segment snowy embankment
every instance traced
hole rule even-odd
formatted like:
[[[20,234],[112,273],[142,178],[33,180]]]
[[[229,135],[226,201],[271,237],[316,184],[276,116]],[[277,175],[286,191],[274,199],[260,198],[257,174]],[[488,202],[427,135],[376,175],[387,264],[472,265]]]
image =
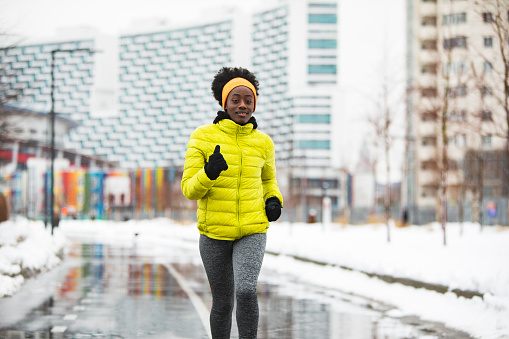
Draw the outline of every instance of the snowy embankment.
[[[391,243],[387,242],[385,225],[342,226],[335,224],[327,226],[320,224],[290,224],[278,222],[272,224],[268,236],[267,251],[280,254],[265,256],[264,268],[292,275],[306,282],[374,299],[395,307],[390,316],[415,315],[427,320],[441,322],[450,327],[468,332],[473,336],[481,338],[509,338],[509,228],[485,227],[483,231],[475,224],[464,224],[462,235],[458,224],[449,224],[447,228],[447,246],[443,246],[443,234],[438,224],[400,228],[391,228]],[[10,279],[11,290],[16,291],[23,282],[17,271],[29,267],[34,271],[50,268],[58,262],[56,255],[65,245],[63,234],[93,242],[126,244],[136,240],[139,248],[163,258],[170,244],[189,247],[197,250],[198,232],[195,225],[184,226],[165,219],[142,221],[114,222],[106,221],[62,221],[53,239],[40,223],[23,221],[15,225],[7,223],[0,224],[0,279]],[[360,272],[391,276],[445,286],[450,290],[475,291],[483,297],[463,298],[451,292],[442,293],[395,284],[389,284]],[[13,294],[6,288],[8,284],[0,280],[0,295]],[[318,265],[297,260],[295,257],[328,264]],[[353,270],[340,269],[346,267]]]
[[[10,220],[0,224],[0,297],[9,296],[15,293],[20,289],[27,278],[57,266],[61,261],[65,245],[67,242],[66,238],[57,229],[52,237],[50,229],[45,229],[42,221],[32,221],[22,218],[18,218],[16,222]]]
[[[443,233],[438,223],[425,226],[413,226],[405,228],[391,228],[391,242],[387,243],[387,231],[385,225],[346,226],[334,225],[330,226],[297,224],[272,227],[267,250],[283,254],[265,263],[272,267],[271,261],[282,270],[299,274],[302,280],[375,299],[396,307],[394,315],[416,315],[428,320],[441,322],[452,328],[465,331],[478,338],[509,338],[509,228],[485,227],[481,233],[479,224],[447,224],[447,246],[443,246]],[[448,287],[448,292],[443,294],[423,289],[417,289],[399,284],[388,284],[358,272],[364,272],[401,278]],[[295,261],[292,256],[330,264],[317,270],[313,265]],[[475,292],[483,297],[464,298],[452,293],[454,289]],[[341,270],[341,266],[350,268],[355,271]]]

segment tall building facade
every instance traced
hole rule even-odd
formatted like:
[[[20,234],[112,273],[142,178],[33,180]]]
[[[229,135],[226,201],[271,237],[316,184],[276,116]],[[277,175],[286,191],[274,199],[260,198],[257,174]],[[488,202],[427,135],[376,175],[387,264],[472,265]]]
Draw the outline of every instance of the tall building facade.
[[[101,53],[72,52],[60,53],[55,71],[55,111],[68,115],[80,125],[72,131],[65,143],[66,147],[117,162],[122,168],[182,166],[189,136],[196,127],[212,122],[217,110],[222,109],[213,98],[210,87],[214,75],[222,66],[242,66],[254,71],[260,81],[260,94],[255,115],[258,119],[260,128],[271,136],[276,146],[278,167],[284,176],[282,187],[300,187],[298,193],[310,196],[309,205],[320,206],[323,195],[327,193],[332,196],[334,208],[340,205],[340,188],[339,151],[333,127],[338,115],[338,24],[339,10],[337,0],[297,0],[268,4],[254,13],[224,13],[221,20],[208,19],[197,24],[175,27],[159,27],[152,29],[133,29],[123,34],[112,45],[98,43],[98,38],[76,39],[57,43],[15,47],[0,55],[3,64],[9,65],[8,69],[19,73],[11,81],[12,91],[22,87],[24,93],[20,105],[41,111],[50,111],[50,58],[52,50],[101,49]],[[105,51],[110,55],[113,49],[116,61],[110,67],[117,78],[111,92],[115,99],[114,108],[102,111],[97,105],[102,97],[96,93],[104,93],[95,81],[109,71],[98,60]]]
[[[488,160],[485,155],[504,149],[506,145],[507,125],[505,111],[500,99],[504,97],[504,64],[500,48],[501,43],[506,45],[509,24],[507,2],[462,0],[407,0],[407,31],[408,53],[407,57],[408,83],[405,180],[403,194],[412,223],[423,223],[439,219],[440,213],[439,199],[441,192],[440,186],[443,179],[447,184],[447,195],[449,220],[460,218],[456,207],[469,202],[475,219],[476,209],[485,210],[485,198],[495,199],[505,194],[502,175],[487,175],[487,167],[503,168],[503,163]],[[501,41],[495,29],[496,22],[500,23],[506,37]],[[486,159],[482,167],[476,159]],[[502,7],[497,9],[496,3],[501,3]],[[444,180],[441,173],[447,174]],[[480,171],[472,169],[479,166]]]
[[[68,50],[95,49],[94,40],[90,39],[75,41],[65,41],[36,43],[7,49],[0,50],[0,62],[3,66],[2,73],[2,84],[7,85],[6,94],[18,96],[21,105],[34,111],[49,112],[51,108],[52,64],[53,63],[55,112],[66,114],[71,120],[80,121],[87,119],[90,110],[92,93],[92,85],[94,81],[94,59],[92,54],[87,52],[69,52],[55,53],[52,60],[52,51],[59,50]]]

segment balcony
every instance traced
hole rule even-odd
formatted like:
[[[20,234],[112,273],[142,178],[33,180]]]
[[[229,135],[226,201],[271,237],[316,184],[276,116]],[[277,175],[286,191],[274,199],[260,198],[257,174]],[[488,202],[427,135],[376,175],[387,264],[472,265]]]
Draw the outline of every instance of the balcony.
[[[437,36],[437,30],[435,26],[420,26],[419,31],[419,38],[422,40],[436,40]]]
[[[427,2],[421,1],[420,0],[419,12],[423,17],[434,16],[436,16],[437,9],[437,5],[436,2],[430,1],[425,1]]]
[[[436,157],[436,148],[433,146],[424,146],[419,148],[419,158],[424,159],[435,159]]]
[[[432,121],[428,121],[430,122],[423,122],[419,124],[419,134],[422,135],[435,135],[436,133],[436,126],[434,122]]]

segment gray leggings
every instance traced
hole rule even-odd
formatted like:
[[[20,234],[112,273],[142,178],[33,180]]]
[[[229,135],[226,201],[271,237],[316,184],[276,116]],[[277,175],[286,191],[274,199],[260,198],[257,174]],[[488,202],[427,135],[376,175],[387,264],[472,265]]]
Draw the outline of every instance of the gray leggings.
[[[266,233],[250,235],[234,241],[217,240],[201,235],[199,244],[200,252],[212,293],[212,307],[210,317],[211,332],[213,339],[229,339],[232,325],[232,313],[234,305],[234,296],[236,297],[237,303],[236,317],[239,334],[239,339],[251,339],[257,337],[257,332],[259,313],[257,295],[257,282],[263,259],[266,245]]]

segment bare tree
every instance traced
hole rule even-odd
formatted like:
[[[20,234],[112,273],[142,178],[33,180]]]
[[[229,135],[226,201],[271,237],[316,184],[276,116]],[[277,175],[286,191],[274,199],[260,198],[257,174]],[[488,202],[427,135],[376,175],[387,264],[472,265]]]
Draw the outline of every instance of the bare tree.
[[[484,137],[488,137],[494,130],[487,131],[483,122],[492,121],[491,111],[487,109],[484,92],[487,87],[486,70],[480,70],[473,60],[470,65],[471,74],[475,89],[478,94],[478,106],[476,110],[472,115],[472,119],[469,130],[475,136],[475,140],[473,144],[471,143],[470,149],[465,159],[465,165],[469,167],[466,172],[470,181],[470,185],[474,194],[473,198],[477,209],[477,221],[479,222],[481,231],[483,228],[483,212],[484,190],[484,175],[485,153],[483,149],[482,141]]]
[[[509,43],[509,0],[475,0],[475,10],[485,23],[489,24],[494,35],[492,42],[494,47],[492,56],[493,60],[480,52],[479,53],[484,60],[484,62],[492,67],[493,78],[490,87],[486,87],[492,92],[504,117],[499,120],[504,121],[504,130],[501,134],[505,139],[505,162],[509,161]],[[503,195],[509,198],[509,168],[504,168],[504,172]],[[508,219],[509,217],[509,209],[508,211]]]
[[[379,98],[374,102],[376,113],[367,119],[374,133],[374,144],[382,153],[383,164],[385,165],[385,176],[384,213],[384,218],[387,229],[387,242],[391,241],[390,225],[391,211],[391,160],[390,156],[395,142],[398,137],[395,130],[395,124],[399,110],[400,105],[404,102],[404,93],[403,88],[398,81],[398,79],[391,77],[398,74],[389,72],[386,60],[381,70],[383,71]],[[379,161],[373,161],[375,165]]]
[[[390,175],[391,171],[390,160],[390,151],[393,144],[393,139],[390,133],[393,120],[390,108],[389,109],[385,100],[384,100],[379,114],[368,119],[374,130],[375,136],[375,145],[382,149],[386,170],[385,194],[384,199],[385,222],[387,229],[387,241],[390,242],[390,227],[389,223],[390,219],[391,195],[391,188]],[[385,90],[384,92],[384,99],[385,97]]]

